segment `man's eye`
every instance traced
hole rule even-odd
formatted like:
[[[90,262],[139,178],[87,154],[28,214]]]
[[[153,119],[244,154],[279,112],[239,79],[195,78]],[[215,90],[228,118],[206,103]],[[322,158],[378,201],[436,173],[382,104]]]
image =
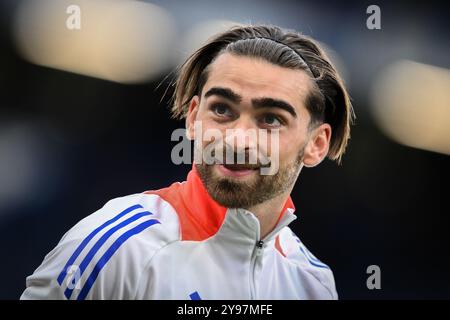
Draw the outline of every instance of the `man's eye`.
[[[273,127],[277,127],[282,125],[282,121],[276,116],[272,114],[266,114],[262,119],[263,124],[266,125]]]
[[[213,104],[211,108],[214,113],[220,116],[226,116],[228,117],[233,115],[229,107],[225,105],[221,104],[215,104],[214,106]]]

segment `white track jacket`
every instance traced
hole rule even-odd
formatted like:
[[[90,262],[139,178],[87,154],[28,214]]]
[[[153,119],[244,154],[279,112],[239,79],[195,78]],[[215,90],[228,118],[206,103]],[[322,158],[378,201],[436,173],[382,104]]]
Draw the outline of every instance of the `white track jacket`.
[[[295,219],[293,202],[290,197],[280,215],[277,226],[268,236],[261,240],[259,221],[252,213],[244,209],[224,208],[210,198],[194,166],[183,183],[175,183],[166,188],[118,198],[109,201],[104,207],[82,220],[66,233],[55,248],[45,258],[41,265],[26,280],[26,288],[20,299],[70,299],[74,300],[95,299],[320,299],[337,299],[333,275],[329,267],[312,255],[287,225]]]

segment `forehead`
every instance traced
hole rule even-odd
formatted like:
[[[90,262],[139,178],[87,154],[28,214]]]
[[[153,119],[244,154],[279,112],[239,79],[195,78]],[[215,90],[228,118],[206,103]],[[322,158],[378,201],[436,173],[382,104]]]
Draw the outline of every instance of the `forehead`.
[[[223,87],[228,87],[243,97],[243,101],[261,97],[268,97],[285,100],[297,107],[302,107],[311,86],[311,80],[307,74],[302,70],[290,69],[275,65],[262,59],[244,56],[239,56],[229,53],[223,53],[214,60],[209,67],[208,79],[202,91],[207,92],[209,88],[218,86]]]

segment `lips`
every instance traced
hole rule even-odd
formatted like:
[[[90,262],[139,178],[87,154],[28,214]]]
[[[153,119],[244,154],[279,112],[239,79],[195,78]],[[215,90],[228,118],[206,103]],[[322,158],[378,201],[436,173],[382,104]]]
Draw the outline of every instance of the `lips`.
[[[218,168],[221,173],[226,176],[235,177],[242,177],[247,176],[254,173],[259,168],[258,166],[244,165],[225,165],[219,164],[221,165],[217,165]]]
[[[243,164],[223,164],[223,165],[226,169],[234,171],[253,170],[257,170],[261,167],[259,165]]]

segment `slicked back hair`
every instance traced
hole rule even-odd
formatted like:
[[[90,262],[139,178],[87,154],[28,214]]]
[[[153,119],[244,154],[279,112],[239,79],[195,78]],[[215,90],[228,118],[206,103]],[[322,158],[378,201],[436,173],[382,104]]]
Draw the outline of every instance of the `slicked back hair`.
[[[199,49],[191,55],[181,67],[174,83],[175,89],[172,98],[172,117],[182,119],[186,117],[191,99],[196,95],[200,96],[203,88],[208,78],[209,65],[221,54],[227,52],[235,55],[259,58],[275,65],[287,68],[303,70],[308,73],[313,83],[313,87],[308,94],[305,103],[311,117],[310,128],[322,123],[327,123],[332,127],[332,132],[329,151],[327,155],[329,159],[334,160],[340,163],[350,137],[350,126],[354,118],[353,110],[349,96],[343,82],[330,60],[315,40],[292,30],[287,30],[271,25],[248,25],[234,27],[213,37]]]

